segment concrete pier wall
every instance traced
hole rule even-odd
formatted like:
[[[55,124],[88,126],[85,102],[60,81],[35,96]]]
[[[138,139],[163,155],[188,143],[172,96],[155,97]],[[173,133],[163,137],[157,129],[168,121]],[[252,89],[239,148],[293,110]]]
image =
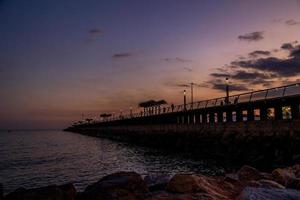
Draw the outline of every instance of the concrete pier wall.
[[[160,148],[165,148],[174,151],[186,151],[201,156],[219,159],[230,162],[239,163],[247,163],[262,168],[269,168],[283,164],[292,164],[300,162],[300,120],[274,120],[270,121],[258,121],[238,122],[216,123],[192,124],[172,124],[150,125],[126,125],[98,127],[91,126],[71,128],[67,130],[91,136],[109,138],[143,146],[148,146]]]

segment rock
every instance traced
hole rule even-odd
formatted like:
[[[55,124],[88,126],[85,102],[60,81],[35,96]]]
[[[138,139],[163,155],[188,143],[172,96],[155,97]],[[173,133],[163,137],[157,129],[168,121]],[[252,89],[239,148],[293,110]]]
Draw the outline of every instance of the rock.
[[[166,189],[168,192],[181,193],[199,193],[199,192],[208,194],[212,197],[216,198],[217,199],[231,199],[236,196],[242,191],[243,187],[243,185],[241,185],[239,181],[235,183],[227,182],[229,181],[224,181],[224,178],[212,177],[208,177],[200,175],[188,175],[178,174],[173,177],[168,184]]]
[[[73,185],[71,184],[66,184],[68,185],[58,186],[55,185],[38,188],[30,189],[20,188],[11,193],[10,193],[4,197],[4,200],[74,200],[76,195],[76,191]],[[73,190],[72,191],[72,192],[69,191]]]
[[[289,180],[286,186],[288,188],[295,189],[299,190],[300,188],[300,178],[293,178],[289,179]]]
[[[226,181],[234,183],[239,181],[238,175],[236,174],[226,174],[224,178],[224,181]]]
[[[300,170],[300,164],[296,164],[292,166],[291,169],[298,171]]]
[[[216,198],[217,199],[231,199],[238,195],[242,190],[244,186],[239,182],[234,182],[236,183],[224,181],[224,178],[212,177],[208,177],[200,175],[197,175],[198,179],[197,180],[200,190]]]
[[[240,181],[250,181],[255,180],[253,181],[259,180],[264,178],[264,175],[256,169],[252,167],[246,165],[242,167],[237,173],[238,177]]]
[[[165,192],[159,192],[145,199],[146,200],[220,200],[208,194],[204,193],[196,193],[178,194],[177,192],[177,194]]]
[[[140,175],[134,172],[119,172],[104,177],[97,182],[87,187],[79,199],[88,200],[138,200],[143,199],[148,191],[147,187],[145,182]]]
[[[198,186],[198,184],[196,178],[198,178],[194,175],[178,174],[174,175],[176,176],[173,176],[167,185],[166,188],[167,191],[177,193],[187,193],[196,192],[200,190],[200,189]]]
[[[164,190],[166,188],[167,184],[170,180],[170,176],[169,175],[157,174],[151,174],[146,176],[145,175],[144,181],[145,181],[150,192],[161,190]]]
[[[261,172],[261,174],[264,180],[273,180],[273,178],[272,174],[268,173]]]
[[[254,188],[262,187],[262,185],[259,181],[255,181],[253,179],[252,181],[248,181],[244,183],[246,188],[246,186],[249,187],[256,187]]]
[[[294,178],[295,180],[296,178],[295,174],[290,170],[288,169],[281,169],[279,168],[272,171],[273,180],[287,187],[291,182],[293,182]]]
[[[237,200],[299,200],[300,198],[300,191],[289,189],[283,189],[271,188],[273,189],[267,188],[260,188],[246,187],[236,199]]]
[[[265,179],[257,181],[261,184],[261,187],[268,188],[274,188],[282,189],[286,188],[282,185],[274,181],[270,180],[263,180]]]
[[[0,200],[4,199],[3,198],[3,192],[4,194],[3,189],[3,184],[0,183]]]
[[[292,165],[291,169],[298,179],[299,177],[300,179],[299,174],[300,176],[300,164],[297,164],[293,166]]]
[[[63,192],[64,190],[65,196],[71,197],[68,199],[73,200],[74,200],[76,196],[77,193],[75,188],[73,184],[69,183],[66,184],[58,186]]]

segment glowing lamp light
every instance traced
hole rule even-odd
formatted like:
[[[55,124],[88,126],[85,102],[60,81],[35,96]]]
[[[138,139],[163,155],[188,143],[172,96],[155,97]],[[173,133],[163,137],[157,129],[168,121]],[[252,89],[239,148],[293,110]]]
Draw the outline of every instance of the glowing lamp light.
[[[184,89],[183,94],[186,95],[186,90],[185,91]]]
[[[229,83],[229,78],[227,77],[225,81],[228,86]]]

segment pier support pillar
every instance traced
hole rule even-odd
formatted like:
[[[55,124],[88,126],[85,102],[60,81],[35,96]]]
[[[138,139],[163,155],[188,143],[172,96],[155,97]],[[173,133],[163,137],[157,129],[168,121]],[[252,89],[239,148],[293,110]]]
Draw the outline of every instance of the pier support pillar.
[[[282,106],[280,105],[276,105],[278,106],[275,106],[274,110],[275,108],[275,119],[278,120],[282,120]]]
[[[204,123],[208,123],[207,116],[208,113],[204,113],[206,112],[202,113],[202,122]]]
[[[247,121],[254,121],[254,108],[253,107],[249,107],[247,110]]]
[[[199,113],[195,113],[196,119],[196,124],[200,124],[201,123],[200,119],[200,115],[202,114]]]
[[[209,122],[211,123],[215,123],[214,118],[214,112],[210,112],[209,115],[209,119],[210,117]]]
[[[236,111],[236,118],[237,122],[239,122],[243,121],[242,109],[240,108],[239,107]]]
[[[298,103],[294,103],[291,105],[291,109],[292,119],[299,119],[300,117],[300,113],[299,115],[300,110],[299,105]]]
[[[266,105],[262,106],[260,108],[260,119],[263,120],[267,120],[267,109]]]
[[[222,111],[218,111],[217,115],[218,117],[218,123],[222,123],[223,121],[223,112]]]
[[[232,110],[228,110],[227,112],[226,110],[226,122],[232,122],[233,121],[232,118]]]

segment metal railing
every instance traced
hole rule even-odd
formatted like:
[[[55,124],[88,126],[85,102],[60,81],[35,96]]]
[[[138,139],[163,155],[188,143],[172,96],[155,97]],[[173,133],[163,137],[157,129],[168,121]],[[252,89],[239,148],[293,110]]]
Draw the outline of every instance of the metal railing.
[[[186,111],[206,108],[222,106],[233,105],[240,103],[248,103],[257,101],[273,99],[280,98],[297,95],[300,95],[300,83],[293,84],[277,87],[250,92],[233,95],[229,96],[227,101],[227,97],[221,97],[212,99],[204,100],[192,103],[187,104],[184,107],[184,104],[176,105],[174,107],[170,106],[155,107],[149,108],[146,112],[141,109],[137,112],[130,111],[130,113],[121,114],[117,116],[113,116],[107,119],[96,121],[93,123],[121,120],[135,118],[151,116],[160,115],[170,113]]]

